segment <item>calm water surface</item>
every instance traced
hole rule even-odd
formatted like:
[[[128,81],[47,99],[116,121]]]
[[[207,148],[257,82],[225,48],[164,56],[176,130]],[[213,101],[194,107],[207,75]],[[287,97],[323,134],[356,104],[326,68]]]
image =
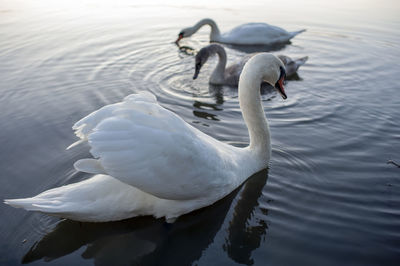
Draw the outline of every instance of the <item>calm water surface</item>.
[[[400,258],[400,168],[387,163],[388,159],[400,162],[400,66],[400,10],[398,1],[308,1],[262,1],[249,3],[208,1],[200,3],[178,2],[174,4],[130,2],[68,1],[63,2],[18,0],[0,2],[0,199],[32,196],[48,189],[86,179],[91,175],[75,172],[73,162],[88,155],[88,146],[82,146],[66,151],[66,147],[76,140],[71,128],[74,122],[104,105],[117,102],[130,93],[145,90],[153,92],[163,106],[179,114],[189,123],[215,138],[234,145],[245,146],[249,140],[239,107],[236,88],[215,87],[208,85],[208,76],[214,68],[215,59],[206,65],[199,78],[193,82],[194,56],[180,51],[172,44],[181,28],[190,26],[203,17],[213,17],[223,31],[245,22],[267,22],[291,30],[308,29],[289,44],[272,53],[294,57],[309,56],[309,61],[299,70],[297,79],[288,81],[286,88],[288,98],[285,102],[275,91],[263,90],[262,99],[272,134],[273,150],[270,169],[257,173],[235,192],[212,206],[181,217],[174,224],[166,225],[162,219],[143,217],[119,222],[95,224],[73,222],[13,208],[0,203],[0,265],[94,265],[398,265]],[[182,40],[182,44],[198,50],[207,44],[209,29],[205,28],[189,39]],[[247,52],[227,46],[229,61],[239,60]]]

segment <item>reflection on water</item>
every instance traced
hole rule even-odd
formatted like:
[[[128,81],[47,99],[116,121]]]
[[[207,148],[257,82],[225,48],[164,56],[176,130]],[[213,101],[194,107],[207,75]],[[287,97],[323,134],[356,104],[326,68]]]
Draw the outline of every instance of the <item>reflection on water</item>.
[[[223,86],[216,85],[210,84],[209,85],[209,91],[210,95],[214,97],[216,105],[223,105],[224,101],[224,93]]]
[[[229,223],[228,234],[226,242],[223,246],[224,249],[233,260],[241,264],[252,265],[254,262],[250,254],[259,247],[268,228],[267,221],[263,220],[257,220],[254,218],[255,212],[255,208],[259,206],[258,199],[261,197],[263,189],[267,181],[267,174],[260,174],[247,181],[246,185],[253,189],[244,189],[239,196],[240,197],[235,206],[233,216]],[[262,208],[263,213],[266,215],[269,210]],[[248,208],[248,206],[252,206],[252,208]]]
[[[197,53],[197,52],[194,48],[187,46],[180,46],[178,43],[177,45],[179,49],[179,52],[184,54],[187,55],[196,55]]]
[[[220,121],[221,120],[217,118],[217,115],[211,114],[207,112],[203,111],[198,111],[194,110],[193,113],[194,116],[208,120]]]
[[[259,246],[261,237],[265,234],[266,226],[249,226],[254,210],[258,205],[258,200],[267,181],[268,171],[265,169],[255,174],[243,185],[226,197],[210,206],[181,217],[173,224],[168,224],[162,219],[156,219],[149,217],[140,217],[112,223],[84,223],[64,220],[57,224],[55,228],[32,246],[22,259],[23,264],[42,259],[49,261],[59,258],[86,246],[86,248],[81,255],[83,259],[93,259],[96,265],[190,265],[195,261],[199,259],[203,251],[210,245],[224,222],[233,200],[238,197],[233,216],[229,224],[229,232],[228,241],[224,248],[230,257],[237,262],[251,264],[251,252]],[[251,238],[257,239],[257,242],[248,238],[249,233]]]
[[[222,111],[223,109],[219,107],[219,104],[216,104],[206,103],[198,101],[194,101],[193,106],[195,109],[199,109],[204,111],[194,110],[193,113],[196,117],[202,118],[208,120],[220,121],[217,117],[217,115],[215,114],[210,113],[210,111]]]

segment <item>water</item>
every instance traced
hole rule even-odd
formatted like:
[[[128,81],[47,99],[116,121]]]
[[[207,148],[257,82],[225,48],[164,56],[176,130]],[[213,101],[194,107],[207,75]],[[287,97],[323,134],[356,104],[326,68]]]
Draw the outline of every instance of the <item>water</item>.
[[[280,50],[272,53],[294,57],[309,56],[309,61],[300,69],[297,80],[290,80],[286,86],[288,99],[284,102],[276,92],[267,90],[262,95],[272,134],[273,149],[270,168],[253,176],[239,189],[215,205],[184,216],[171,225],[150,217],[136,218],[120,222],[96,224],[74,222],[16,209],[0,203],[0,265],[16,265],[27,263],[34,265],[301,265],[397,265],[400,260],[400,169],[386,161],[391,160],[400,162],[399,104],[400,74],[399,62],[400,24],[398,1],[295,1],[224,2],[210,1],[201,3],[177,1],[171,4],[158,3],[89,1],[18,1],[0,2],[0,148],[0,199],[32,196],[48,189],[82,180],[91,176],[73,170],[73,162],[88,155],[87,147],[83,146],[66,151],[66,147],[76,140],[71,129],[74,122],[104,105],[120,101],[125,95],[146,89],[156,94],[161,105],[179,114],[186,121],[206,133],[222,141],[244,147],[248,142],[247,130],[241,117],[236,90],[232,88],[209,86],[207,80],[214,66],[215,59],[205,65],[199,78],[193,82],[194,57],[179,50],[173,43],[179,31],[205,17],[215,18],[222,32],[244,22],[267,22],[291,30],[308,29]],[[183,40],[182,44],[198,50],[208,43],[208,29],[204,28],[191,38]],[[245,53],[227,46],[228,59],[232,61],[238,60]]]

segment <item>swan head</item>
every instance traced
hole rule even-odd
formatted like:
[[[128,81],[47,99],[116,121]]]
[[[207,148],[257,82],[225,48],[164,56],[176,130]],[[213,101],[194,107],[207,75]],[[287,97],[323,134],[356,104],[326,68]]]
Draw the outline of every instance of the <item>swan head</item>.
[[[196,31],[193,27],[189,27],[187,28],[182,29],[178,35],[178,37],[176,41],[175,42],[177,45],[181,39],[192,36]]]
[[[266,53],[261,53],[254,56],[248,61],[243,70],[242,73],[247,72],[253,72],[258,70],[258,78],[262,78],[260,80],[268,83],[278,90],[283,99],[287,98],[284,87],[284,83],[286,76],[286,70],[284,65],[282,61],[276,56],[272,54]],[[253,67],[253,69],[248,69]]]
[[[196,55],[195,60],[195,72],[193,78],[194,79],[196,79],[197,78],[201,68],[206,62],[210,56],[214,53],[215,53],[212,48],[212,45],[208,45],[210,46],[203,47]]]
[[[277,89],[283,99],[287,99],[287,95],[286,95],[284,87],[284,83],[286,76],[286,70],[284,64],[277,56],[268,53],[264,53],[257,56],[253,57],[255,59],[260,58],[260,64],[264,63],[267,67],[262,71],[262,81],[269,83],[271,85],[276,89]]]

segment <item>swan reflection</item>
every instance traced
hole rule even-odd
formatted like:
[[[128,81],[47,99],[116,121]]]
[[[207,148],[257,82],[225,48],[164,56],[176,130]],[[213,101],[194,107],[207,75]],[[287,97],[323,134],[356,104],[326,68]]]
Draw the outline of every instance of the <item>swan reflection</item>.
[[[182,46],[175,42],[175,43],[177,46],[180,54],[181,53],[185,55],[193,56],[197,54],[197,52],[193,47],[187,46]]]
[[[22,263],[29,263],[42,259],[49,261],[65,256],[85,246],[84,250],[81,255],[83,259],[93,259],[95,265],[190,265],[201,257],[204,250],[213,242],[216,235],[222,228],[228,212],[233,202],[234,213],[229,223],[228,236],[223,248],[230,258],[239,263],[252,264],[251,252],[259,247],[262,237],[266,232],[267,227],[265,221],[258,221],[258,226],[250,226],[253,214],[258,205],[258,199],[262,194],[262,190],[267,181],[268,173],[266,169],[255,174],[243,185],[221,200],[210,206],[180,217],[174,224],[166,224],[163,219],[155,219],[151,217],[139,217],[117,222],[107,223],[82,223],[69,220],[63,220],[50,232],[32,246],[22,259]]]
[[[223,86],[216,85],[210,84],[209,85],[209,92],[214,98],[217,106],[218,105],[223,105],[224,101],[224,91]]]
[[[226,242],[223,246],[223,248],[228,254],[230,258],[239,263],[248,265],[252,265],[254,262],[251,258],[251,253],[260,246],[263,237],[266,233],[268,226],[266,220],[258,220],[254,221],[255,212],[257,207],[259,206],[258,201],[262,194],[262,191],[267,181],[267,175],[261,176],[248,180],[246,186],[240,194],[239,199],[234,208],[234,212],[233,217],[229,223],[228,234]],[[265,216],[269,211],[263,208],[261,211]]]
[[[223,88],[224,87],[215,85],[209,84],[209,94],[214,97],[215,101],[215,103],[203,102],[204,101],[195,100],[193,103],[194,110],[193,111],[194,116],[204,119],[209,120],[220,121],[217,114],[214,113],[214,111],[223,111],[222,104],[223,106],[224,100]]]

